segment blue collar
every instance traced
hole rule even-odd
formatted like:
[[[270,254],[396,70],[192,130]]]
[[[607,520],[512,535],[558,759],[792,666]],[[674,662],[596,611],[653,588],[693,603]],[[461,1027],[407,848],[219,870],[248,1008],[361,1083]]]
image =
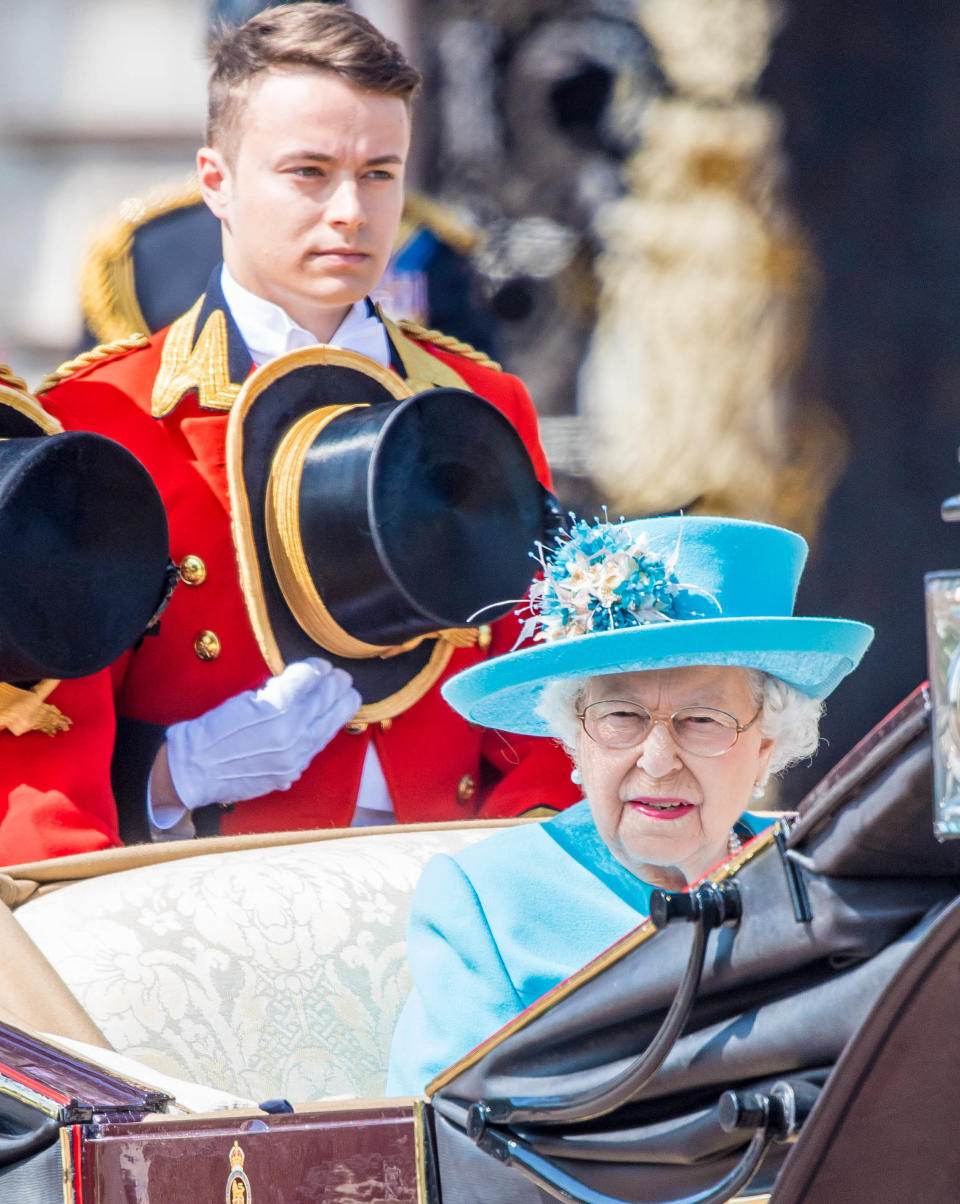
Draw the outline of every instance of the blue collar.
[[[588,802],[584,800],[543,823],[543,830],[570,856],[601,881],[623,901],[643,916],[648,915],[652,886],[635,876],[615,859],[597,830]],[[736,828],[743,839],[749,839],[768,826],[766,822],[746,812],[737,823]]]

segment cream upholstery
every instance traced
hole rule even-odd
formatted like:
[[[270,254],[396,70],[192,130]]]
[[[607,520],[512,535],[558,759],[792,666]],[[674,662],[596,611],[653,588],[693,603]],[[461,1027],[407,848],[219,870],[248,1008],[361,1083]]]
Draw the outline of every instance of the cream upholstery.
[[[397,1014],[409,988],[404,940],[410,896],[424,862],[436,852],[455,851],[488,834],[481,827],[410,832],[401,829],[323,842],[220,853],[149,866],[79,882],[29,900],[14,912],[18,919],[116,1050],[162,1072],[258,1100],[280,1096],[299,1102],[340,1095],[383,1096],[390,1039]]]

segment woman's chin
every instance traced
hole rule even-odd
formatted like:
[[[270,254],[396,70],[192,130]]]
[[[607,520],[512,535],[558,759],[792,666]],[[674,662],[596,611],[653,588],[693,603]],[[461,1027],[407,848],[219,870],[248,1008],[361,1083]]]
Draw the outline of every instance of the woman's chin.
[[[642,880],[673,890],[680,889],[688,883],[696,880],[726,858],[726,846],[722,841],[715,850],[708,848],[708,843],[702,839],[680,839],[680,831],[671,828],[670,833],[638,840],[631,836],[621,834],[619,850],[615,850],[615,855],[622,865]]]
[[[644,862],[674,864],[694,853],[704,840],[701,809],[694,804],[683,801],[666,808],[658,808],[643,800],[627,802],[621,810],[617,836],[624,847],[633,857]]]
[[[670,871],[682,873],[682,867],[694,850],[685,842],[653,840],[646,840],[641,843],[628,838],[619,842],[619,847],[612,850],[618,861],[633,874],[645,881],[652,881],[654,873]]]

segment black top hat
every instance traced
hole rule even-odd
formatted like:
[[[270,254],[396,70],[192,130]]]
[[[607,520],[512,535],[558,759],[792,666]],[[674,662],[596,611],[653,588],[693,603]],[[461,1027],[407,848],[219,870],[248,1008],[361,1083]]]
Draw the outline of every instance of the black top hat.
[[[78,432],[67,433],[28,395],[2,386],[0,390],[0,542],[5,570],[0,574],[0,681],[18,682],[85,676],[106,666],[137,641],[154,618],[167,594],[168,536],[164,506],[148,473],[129,452],[103,436]]]
[[[358,718],[373,721],[395,716],[421,697],[443,672],[453,647],[476,642],[476,627],[506,614],[526,592],[534,569],[528,554],[554,513],[520,437],[498,409],[469,391],[444,388],[413,394],[400,377],[357,353],[321,346],[285,354],[249,377],[231,410],[227,438],[227,466],[240,573],[250,617],[267,663],[277,673],[290,660],[320,654],[349,671],[365,703]]]

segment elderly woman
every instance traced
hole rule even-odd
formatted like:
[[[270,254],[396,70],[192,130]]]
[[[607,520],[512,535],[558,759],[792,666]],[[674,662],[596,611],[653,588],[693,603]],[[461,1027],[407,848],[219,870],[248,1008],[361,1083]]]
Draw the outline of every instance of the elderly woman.
[[[420,1094],[431,1078],[629,931],[646,916],[653,887],[683,890],[737,850],[769,822],[747,812],[748,801],[762,797],[768,777],[816,750],[821,701],[856,666],[872,638],[872,629],[860,623],[791,614],[807,546],[797,534],[775,527],[729,519],[674,516],[619,524],[579,522],[543,560],[543,577],[531,590],[533,645],[460,673],[443,691],[449,702],[470,720],[501,730],[557,736],[568,749],[586,800],[545,823],[505,830],[453,857],[437,857],[427,865],[413,899],[407,954],[415,985],[395,1030],[387,1089],[389,1094]]]

